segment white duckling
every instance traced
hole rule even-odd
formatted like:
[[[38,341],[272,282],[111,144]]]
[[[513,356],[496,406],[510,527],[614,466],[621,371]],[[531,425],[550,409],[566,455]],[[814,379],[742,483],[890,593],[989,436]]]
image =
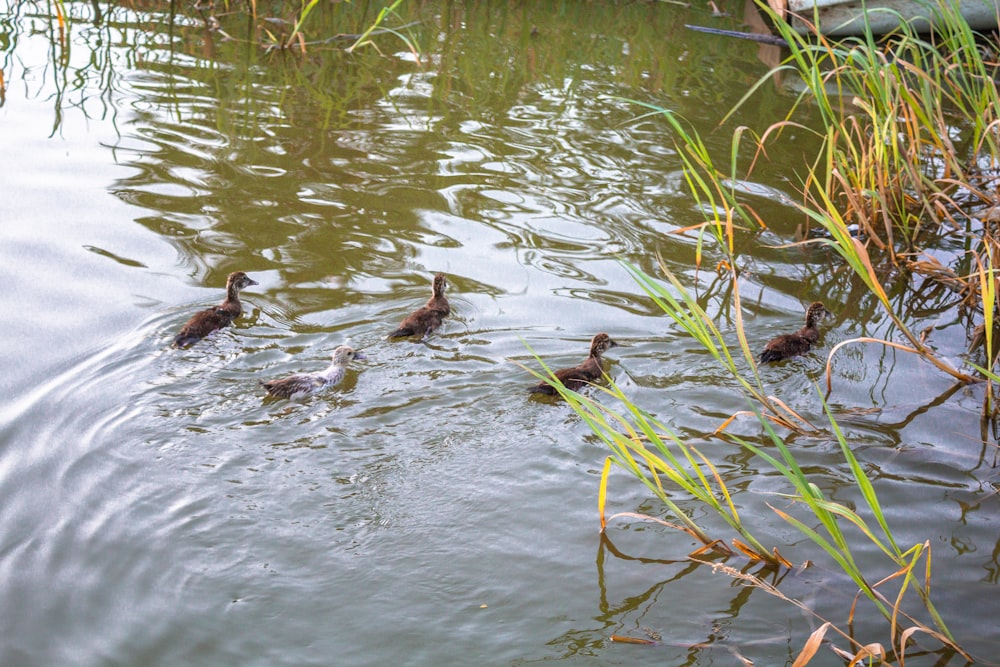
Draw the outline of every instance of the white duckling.
[[[348,346],[339,346],[334,351],[331,365],[322,372],[294,374],[280,379],[261,382],[270,397],[293,400],[313,394],[327,387],[338,384],[344,377],[347,365],[353,360],[363,360],[367,358],[364,354]]]

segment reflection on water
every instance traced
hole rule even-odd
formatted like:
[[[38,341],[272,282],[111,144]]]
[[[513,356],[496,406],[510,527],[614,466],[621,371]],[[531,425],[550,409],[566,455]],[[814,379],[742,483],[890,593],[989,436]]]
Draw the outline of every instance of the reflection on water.
[[[788,530],[768,508],[785,484],[743,451],[709,436],[726,417],[746,407],[732,382],[635,287],[620,260],[657,274],[658,257],[693,288],[727,334],[732,334],[731,287],[714,275],[714,250],[678,230],[701,222],[666,125],[620,99],[637,98],[678,109],[725,156],[730,130],[713,126],[764,70],[753,59],[757,47],[684,32],[683,22],[708,22],[707,12],[660,3],[406,4],[426,51],[422,66],[384,44],[348,57],[331,45],[302,57],[267,56],[241,39],[228,40],[158,6],[108,7],[71,3],[65,41],[47,8],[24,2],[4,23],[4,111],[12,154],[0,249],[8,283],[0,307],[14,315],[4,332],[9,358],[0,427],[0,606],[17,612],[4,622],[0,664],[508,664],[596,657],[605,664],[702,664],[739,655],[770,665],[794,655],[812,627],[787,606],[682,560],[694,546],[680,533],[634,521],[617,521],[603,540],[597,533],[596,487],[606,452],[561,402],[529,401],[531,348],[554,366],[575,365],[598,330],[625,344],[607,366],[627,394],[717,462],[747,516],[793,560],[818,559],[809,549],[787,544]],[[988,593],[996,583],[995,473],[977,428],[980,396],[887,349],[850,347],[835,365],[833,406],[878,489],[901,543],[933,542],[937,605],[967,648],[989,657],[996,642]],[[774,182],[740,183],[740,191],[767,218],[769,230],[740,238],[747,334],[760,342],[801,319],[802,305],[820,297],[838,312],[822,349],[859,334],[891,335],[876,305],[828,253],[782,248],[800,223],[787,203],[793,195],[777,155]],[[347,343],[367,354],[337,387],[302,402],[265,402],[258,381],[325,366],[334,347]],[[245,270],[261,284],[244,292],[245,316],[187,350],[169,350],[170,338],[193,311],[217,303],[232,270]],[[824,422],[814,386],[823,373],[820,353],[765,370],[771,390],[815,423]],[[384,340],[402,317],[426,299],[429,277],[445,272],[454,314],[428,340]],[[836,441],[789,438],[815,483],[832,498],[850,502]],[[781,589],[841,621],[849,586],[822,570],[780,581]],[[966,338],[947,295],[930,293],[913,309],[944,353],[959,356]],[[632,480],[615,473],[609,494],[613,510],[665,515]],[[343,2],[306,27],[318,34],[356,33],[364,22]],[[737,122],[751,126],[769,121],[789,100],[772,93]],[[227,35],[247,34],[245,15],[220,16]],[[612,635],[659,638],[656,647],[613,644]],[[906,303],[914,294],[901,280],[890,297]],[[726,535],[693,505],[697,520]],[[862,612],[858,627],[882,628]]]

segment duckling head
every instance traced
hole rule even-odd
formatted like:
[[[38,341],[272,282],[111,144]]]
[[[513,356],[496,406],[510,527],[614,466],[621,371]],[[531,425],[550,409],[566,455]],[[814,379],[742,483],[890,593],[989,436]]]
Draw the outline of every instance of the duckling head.
[[[615,342],[607,333],[599,333],[592,338],[591,347],[591,356],[600,356],[610,348],[619,346],[619,343]]]
[[[333,362],[334,364],[343,366],[354,360],[364,360],[368,358],[363,353],[345,345],[346,346],[339,346],[334,350],[333,357]]]
[[[230,274],[227,279],[227,288],[238,291],[250,286],[260,284],[252,279],[244,272],[238,271]]]
[[[826,308],[822,302],[816,301],[809,306],[806,312],[806,328],[816,328],[819,322],[828,317],[832,317],[833,313]]]
[[[439,273],[434,276],[432,288],[434,297],[439,297],[443,296],[448,284],[445,274]]]

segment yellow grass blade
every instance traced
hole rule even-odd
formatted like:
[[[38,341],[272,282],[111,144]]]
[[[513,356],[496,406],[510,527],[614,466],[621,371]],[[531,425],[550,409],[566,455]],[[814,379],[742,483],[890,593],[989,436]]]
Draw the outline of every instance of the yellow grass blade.
[[[608,456],[605,460],[600,480],[598,500],[598,505],[600,524],[600,530],[603,534],[606,528],[606,520],[605,515],[607,492],[607,485],[612,461],[612,457]]]

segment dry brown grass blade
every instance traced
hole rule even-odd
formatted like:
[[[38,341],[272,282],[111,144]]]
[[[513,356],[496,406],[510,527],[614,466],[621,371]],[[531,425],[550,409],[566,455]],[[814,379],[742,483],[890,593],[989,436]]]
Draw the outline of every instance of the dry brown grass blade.
[[[853,246],[855,254],[862,264],[867,272],[870,279],[868,286],[876,295],[883,304],[888,304],[889,300],[879,280],[868,253],[863,243],[855,237],[851,237],[851,242]]]
[[[823,618],[813,610],[800,601],[786,596],[773,585],[751,574],[737,570],[727,565],[692,559],[695,562],[712,567],[713,572],[720,572],[738,580],[745,582],[802,610],[822,622],[829,625],[829,629],[831,629],[854,647],[860,650],[866,649],[862,644],[830,622]],[[850,654],[846,655],[850,660]]]
[[[924,253],[926,260],[904,260],[904,264],[910,270],[925,276],[959,294],[966,294],[971,288],[968,280],[964,280],[952,269],[943,265],[934,257]]]
[[[707,222],[704,222],[691,225],[681,228],[671,230],[665,233],[676,235],[681,235],[688,232],[695,231],[699,231],[709,227],[714,227],[715,223],[711,221]],[[743,231],[752,231],[748,228],[743,226],[736,226],[733,228]]]
[[[636,638],[620,635],[613,635],[610,636],[610,640],[614,642],[630,644],[649,645],[654,645],[658,643],[654,640],[641,638]]]
[[[850,217],[856,220],[863,229],[866,236],[881,252],[889,249],[889,245],[885,242],[872,226],[875,215],[869,200],[864,194],[867,188],[860,184],[851,184],[838,169],[834,169],[830,177],[839,183],[839,190],[837,194],[846,200],[845,210],[849,213],[844,217]]]
[[[856,649],[856,653],[852,654],[834,646],[830,646],[839,656],[850,661],[849,665],[858,665],[864,660],[875,658],[883,662],[886,660],[886,651],[880,643],[861,644],[851,636],[828,621],[800,601],[786,596],[771,584],[753,575],[720,563],[713,563],[692,558],[691,561],[712,567],[712,571],[717,571],[739,580],[743,581],[799,608],[821,621],[827,626],[827,630],[831,629],[847,641]],[[911,618],[909,619],[917,625],[904,631],[906,640],[915,632],[923,632],[930,635],[971,662],[972,658],[945,636],[916,622]],[[852,605],[851,619],[853,617],[854,605]],[[900,641],[905,641],[902,635]]]
[[[903,351],[915,354],[932,362],[936,366],[944,370],[946,368],[929,353],[896,342],[870,337],[859,337],[840,342],[833,347],[829,353],[826,365],[826,392],[828,397],[832,391],[832,360],[834,355],[840,348],[852,343],[877,343]],[[952,376],[967,384],[977,382],[977,378],[969,376],[953,369],[948,369]]]
[[[803,648],[797,656],[791,667],[803,667],[808,664],[818,651],[825,637],[827,630],[831,627],[831,623],[825,622],[810,635]]]
[[[628,517],[651,521],[675,529],[685,532],[704,544],[705,546],[714,548],[719,541],[710,541],[705,539],[694,531],[685,526],[673,523],[653,516],[631,512],[621,512],[608,517],[607,522],[620,517]]]
[[[892,616],[890,622],[890,635],[894,644],[900,616],[914,625],[905,631],[907,637],[918,631],[923,632],[930,635],[971,662],[972,658],[950,638],[926,626],[902,609],[902,598],[906,586],[901,587],[894,604],[890,602],[886,597],[877,590],[881,585],[896,578],[910,574],[912,570],[909,565],[898,569],[872,585],[872,591],[879,599],[892,608]],[[930,547],[929,542],[924,542],[924,548],[928,554],[926,566],[928,569],[925,575],[926,596],[930,591],[929,585]],[[851,617],[853,619],[854,609],[861,593],[859,591],[852,606]],[[906,646],[901,634],[900,646]],[[902,652],[900,656],[902,661]]]
[[[776,546],[772,550],[773,557],[776,561],[789,569],[794,569],[794,565],[780,554]],[[803,569],[807,565],[803,564]]]
[[[848,614],[847,621],[849,625],[853,624],[859,601],[864,593],[859,589],[855,594]]]
[[[840,649],[834,648],[835,652],[845,660],[849,660],[848,667],[854,667],[861,664],[861,661],[875,659],[884,664],[887,656],[884,647],[879,643],[872,643],[863,646],[853,655]]]
[[[814,432],[818,432],[818,430],[812,423],[785,404],[782,400],[774,396],[768,396],[768,399],[778,406],[788,414],[790,415],[806,426]]]
[[[905,648],[911,636],[918,632],[926,633],[944,645],[955,651],[971,664],[974,660],[971,656],[942,634],[928,627],[918,624],[918,625],[910,627],[903,631],[900,635],[899,649],[900,667],[904,667],[905,660],[904,655]]]
[[[905,585],[900,587],[896,599],[891,606],[890,631],[890,639],[894,644],[899,621],[899,615],[902,609],[903,597],[906,590]],[[873,584],[871,588],[876,589],[884,583],[902,576],[908,576],[912,571],[910,564],[898,569],[889,575]],[[884,596],[879,595],[884,599]]]
[[[722,435],[731,423],[739,416],[752,416],[756,418],[757,414],[751,411],[740,411],[735,413],[725,420],[713,433],[715,435]],[[793,424],[779,416],[768,413],[763,413],[763,416],[772,422],[777,425],[795,432],[803,432]]]
[[[772,563],[770,556],[766,554],[761,554],[751,547],[739,540],[734,538],[730,541],[736,550],[746,556],[753,561]]]
[[[59,1],[54,3],[54,7],[57,17],[57,22],[60,34],[60,42],[63,42],[63,38],[66,25],[65,15],[63,9],[63,3]]]
[[[715,540],[688,554],[689,559],[696,562],[703,562],[696,559],[697,557],[710,551],[716,551],[728,557],[734,555],[734,552],[721,540]]]

